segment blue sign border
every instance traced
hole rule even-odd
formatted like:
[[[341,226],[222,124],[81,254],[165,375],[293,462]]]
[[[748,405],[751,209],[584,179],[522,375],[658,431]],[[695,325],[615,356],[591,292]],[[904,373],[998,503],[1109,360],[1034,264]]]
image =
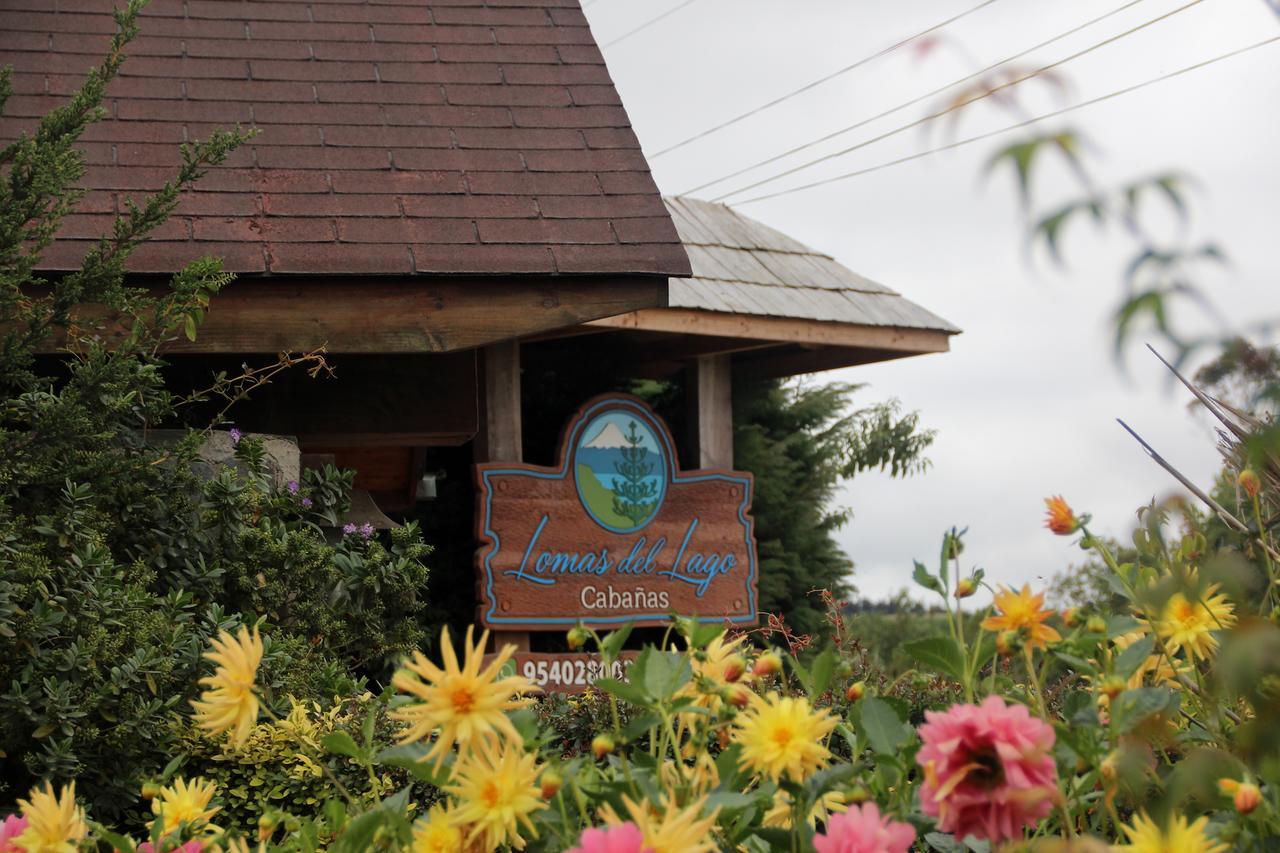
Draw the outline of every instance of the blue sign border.
[[[526,625],[571,626],[581,621],[593,624],[623,624],[642,621],[665,621],[671,618],[671,612],[629,614],[625,616],[591,618],[563,617],[504,617],[496,614],[497,602],[493,593],[493,568],[490,561],[501,551],[501,538],[490,526],[494,490],[491,476],[528,476],[536,479],[567,480],[581,433],[589,421],[604,409],[628,409],[645,418],[662,444],[670,485],[715,481],[741,485],[743,497],[738,507],[738,517],[743,526],[749,568],[745,580],[748,613],[739,615],[691,617],[702,623],[740,623],[753,624],[757,621],[755,584],[757,572],[757,555],[752,538],[754,521],[746,515],[751,501],[752,477],[720,472],[693,472],[682,476],[677,470],[675,449],[665,425],[642,401],[634,398],[612,395],[591,402],[577,413],[567,436],[561,441],[562,455],[559,469],[520,465],[502,466],[478,465],[478,476],[484,485],[483,533],[493,545],[481,544],[488,551],[483,558],[485,597],[489,604],[481,619],[488,625]]]

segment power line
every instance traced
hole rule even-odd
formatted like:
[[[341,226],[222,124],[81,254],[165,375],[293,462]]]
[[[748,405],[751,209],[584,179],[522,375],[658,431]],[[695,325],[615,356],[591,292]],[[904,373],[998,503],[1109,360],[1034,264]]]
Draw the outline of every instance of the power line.
[[[1140,0],[1130,0],[1117,8],[1098,16],[1042,42],[989,65],[979,70],[884,111],[773,156],[686,190],[680,195],[689,195],[777,161],[853,131],[934,97],[948,90],[978,78],[1002,66],[1071,36],[1144,1]]]
[[[984,140],[1045,120],[1057,117],[1128,94],[1158,83],[1192,72],[1280,41],[1279,35],[1264,40],[1206,60],[1068,107],[1047,113],[995,130],[987,132],[876,165],[802,185],[736,202],[739,206],[794,193],[860,176]]]
[[[943,21],[880,50],[836,71],[770,101],[649,155],[650,160],[655,159],[722,130],[798,95],[892,52],[921,37],[929,34],[998,1],[996,0],[984,0],[976,5]]]
[[[620,36],[606,43],[601,47],[609,47],[618,43],[642,31],[697,1],[695,0],[683,0],[685,1],[655,17],[650,19]]]
[[[748,191],[819,164],[845,155],[892,137],[975,103],[1109,45],[1200,4],[1205,0],[1192,0],[1188,3],[1056,61],[1040,67],[945,108],[845,148],[802,163],[778,173],[717,196],[711,200],[719,201]]]

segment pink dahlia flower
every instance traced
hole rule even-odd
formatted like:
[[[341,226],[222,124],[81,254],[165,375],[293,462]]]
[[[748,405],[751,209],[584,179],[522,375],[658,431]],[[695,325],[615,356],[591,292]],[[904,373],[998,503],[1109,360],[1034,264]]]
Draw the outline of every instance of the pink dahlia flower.
[[[814,836],[814,847],[818,853],[908,853],[916,835],[915,830],[906,823],[892,821],[888,816],[882,816],[874,802],[852,807],[845,813],[832,815],[826,825],[825,832]]]
[[[13,840],[25,831],[28,825],[28,819],[16,814],[7,817],[0,826],[0,853],[16,853],[19,849]]]
[[[1051,811],[1057,790],[1056,765],[1051,753],[1055,738],[1052,726],[1030,715],[1025,706],[1005,703],[1000,697],[990,696],[980,705],[958,704],[943,712],[926,712],[926,722],[918,729],[923,743],[916,760],[924,768],[925,780],[921,790],[921,804],[925,813],[936,817],[939,829],[961,839],[968,835],[994,842],[1022,837],[1025,829],[1033,826]]]
[[[579,846],[571,849],[565,853],[653,853],[644,844],[643,833],[632,821],[620,824],[603,828],[589,828],[584,831],[579,842]]]

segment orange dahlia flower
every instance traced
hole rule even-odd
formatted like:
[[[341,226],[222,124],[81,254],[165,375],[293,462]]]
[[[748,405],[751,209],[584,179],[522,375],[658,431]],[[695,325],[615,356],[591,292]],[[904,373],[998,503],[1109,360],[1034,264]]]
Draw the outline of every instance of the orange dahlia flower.
[[[1079,529],[1080,523],[1078,519],[1071,508],[1060,495],[1044,499],[1047,510],[1046,527],[1058,535],[1070,535]]]
[[[1029,585],[1024,585],[1021,591],[1015,591],[1002,586],[994,599],[994,605],[999,614],[986,618],[980,626],[985,630],[995,632],[1014,631],[1032,647],[1044,648],[1048,643],[1060,641],[1061,637],[1057,630],[1043,623],[1055,612],[1044,607],[1044,593],[1032,594]]]

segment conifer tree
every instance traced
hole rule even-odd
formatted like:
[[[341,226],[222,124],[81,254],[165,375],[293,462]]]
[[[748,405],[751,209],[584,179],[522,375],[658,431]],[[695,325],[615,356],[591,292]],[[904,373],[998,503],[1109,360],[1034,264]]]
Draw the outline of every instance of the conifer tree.
[[[633,527],[638,527],[653,514],[656,508],[656,499],[658,484],[648,479],[652,473],[654,464],[645,462],[649,450],[641,445],[643,440],[637,430],[636,421],[631,421],[625,437],[629,446],[619,449],[624,461],[613,464],[622,479],[614,478],[612,485],[614,496],[613,508],[614,512],[630,520]]]

